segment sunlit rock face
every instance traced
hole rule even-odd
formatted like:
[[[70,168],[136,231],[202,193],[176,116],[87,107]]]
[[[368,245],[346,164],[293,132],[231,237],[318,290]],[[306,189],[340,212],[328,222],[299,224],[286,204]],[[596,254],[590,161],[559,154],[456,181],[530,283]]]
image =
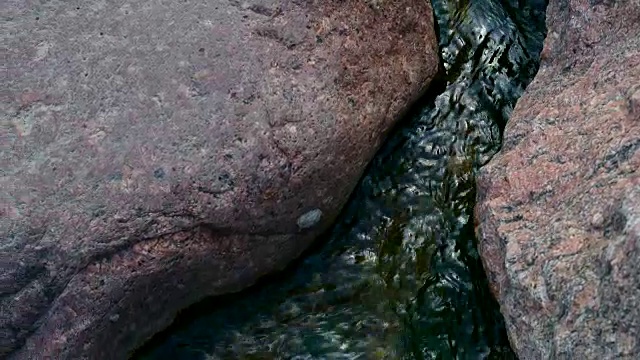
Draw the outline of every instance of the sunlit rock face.
[[[493,291],[501,305],[511,342],[520,359],[638,359],[640,351],[640,112],[640,8],[637,1],[567,1],[551,0],[547,12],[548,34],[544,44],[540,69],[534,80],[518,103],[506,128],[503,149],[481,172],[478,181],[478,204],[476,212],[480,250]]]
[[[433,1],[444,67],[443,81],[419,102],[371,163],[348,205],[323,245],[310,254],[294,268],[256,289],[232,298],[214,300],[195,309],[180,323],[138,353],[141,359],[185,359],[205,355],[215,359],[249,358],[304,359],[443,359],[513,358],[499,310],[490,293],[474,242],[472,212],[475,201],[475,172],[500,149],[503,127],[516,101],[535,74],[544,36],[544,3],[529,2],[527,6],[501,1]]]

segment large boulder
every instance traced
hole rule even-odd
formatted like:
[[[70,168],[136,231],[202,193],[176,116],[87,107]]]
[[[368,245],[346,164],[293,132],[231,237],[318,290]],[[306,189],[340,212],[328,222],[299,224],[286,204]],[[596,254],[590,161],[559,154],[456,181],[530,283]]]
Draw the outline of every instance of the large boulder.
[[[3,5],[3,71],[0,179],[0,356],[16,359],[124,359],[131,350],[171,322],[178,310],[207,296],[236,291],[253,283],[259,277],[282,267],[302,252],[334,219],[390,127],[425,89],[438,70],[437,51],[431,8],[424,0],[373,1],[369,0],[137,1],[10,1]]]
[[[518,103],[506,128],[503,150],[481,172],[478,179],[477,230],[480,250],[488,276],[505,318],[511,343],[521,359],[637,359],[640,355],[640,152],[640,7],[637,1],[551,0],[547,12],[548,33],[541,56],[541,67],[535,79]]]

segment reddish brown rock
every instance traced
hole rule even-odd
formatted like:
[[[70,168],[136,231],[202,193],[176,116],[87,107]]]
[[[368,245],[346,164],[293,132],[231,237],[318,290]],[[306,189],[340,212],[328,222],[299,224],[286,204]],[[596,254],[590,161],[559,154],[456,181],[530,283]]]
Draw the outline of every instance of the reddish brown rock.
[[[151,1],[11,2],[3,5],[3,74],[0,163],[0,356],[15,359],[124,359],[127,352],[170,323],[178,310],[204,297],[239,290],[298,256],[333,220],[387,131],[427,86],[437,70],[437,48],[430,6],[423,0],[382,1]]]
[[[488,275],[505,317],[511,342],[521,359],[639,359],[640,353],[640,151],[640,5],[634,0],[609,2],[551,0],[547,14],[548,35],[544,47],[540,71],[519,101],[507,126],[503,149],[481,172],[478,181],[479,198],[476,213],[479,246]]]

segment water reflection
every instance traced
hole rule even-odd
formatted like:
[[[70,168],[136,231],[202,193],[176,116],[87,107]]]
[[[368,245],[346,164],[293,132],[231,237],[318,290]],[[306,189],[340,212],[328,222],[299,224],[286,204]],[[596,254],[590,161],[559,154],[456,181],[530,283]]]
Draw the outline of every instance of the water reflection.
[[[147,346],[135,357],[150,359],[502,359],[516,358],[508,344],[501,315],[489,292],[474,241],[471,217],[475,198],[474,176],[476,169],[490,159],[500,147],[503,128],[516,101],[535,73],[544,35],[544,1],[490,0],[433,0],[446,81],[437,97],[426,100],[390,139],[374,160],[326,242],[288,272],[240,295],[220,299],[192,310],[191,315]]]

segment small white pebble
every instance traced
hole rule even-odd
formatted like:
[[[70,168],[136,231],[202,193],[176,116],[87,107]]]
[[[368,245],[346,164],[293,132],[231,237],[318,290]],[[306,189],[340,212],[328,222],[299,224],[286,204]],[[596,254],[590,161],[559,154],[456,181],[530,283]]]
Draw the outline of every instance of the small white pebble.
[[[597,228],[601,227],[602,226],[604,222],[604,218],[602,214],[601,213],[597,213],[595,214],[594,214],[591,220],[591,225]]]
[[[315,226],[320,220],[323,214],[320,209],[314,209],[300,216],[297,220],[297,224],[300,229],[306,229]]]

